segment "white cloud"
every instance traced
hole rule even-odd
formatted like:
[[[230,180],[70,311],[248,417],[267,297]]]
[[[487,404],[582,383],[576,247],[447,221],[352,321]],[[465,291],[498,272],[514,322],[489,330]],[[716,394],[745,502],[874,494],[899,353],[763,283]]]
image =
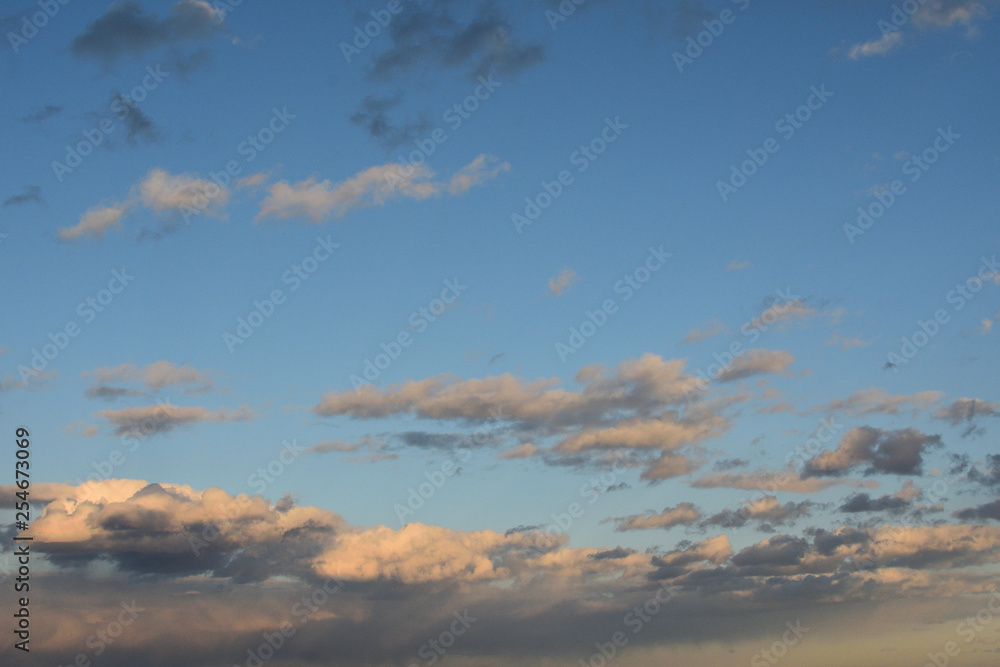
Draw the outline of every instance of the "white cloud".
[[[59,236],[61,240],[74,240],[82,236],[101,238],[111,228],[121,229],[121,220],[127,215],[131,207],[128,202],[114,204],[110,206],[100,206],[89,209],[74,227],[59,228]]]
[[[901,46],[904,37],[900,31],[891,31],[883,35],[880,39],[853,45],[848,52],[848,57],[853,60],[857,60],[861,58],[879,55],[885,55],[891,51]]]
[[[403,197],[420,200],[445,193],[460,194],[510,168],[506,163],[498,164],[496,157],[481,155],[454,175],[450,182],[433,181],[434,173],[426,165],[406,167],[394,163],[371,167],[347,180],[335,184],[328,180],[318,181],[313,177],[293,184],[283,181],[270,185],[266,199],[262,202],[256,219],[306,217],[318,223],[332,216],[340,217],[351,210],[383,205],[390,200]]]

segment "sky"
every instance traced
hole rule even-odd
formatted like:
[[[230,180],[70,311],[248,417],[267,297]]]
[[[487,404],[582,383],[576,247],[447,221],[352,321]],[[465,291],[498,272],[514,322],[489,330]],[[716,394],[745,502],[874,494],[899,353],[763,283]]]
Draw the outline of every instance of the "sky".
[[[820,0],[766,3],[755,0],[576,0],[311,2],[9,0],[0,11],[0,147],[0,426],[4,440],[1,570],[5,624],[17,608],[16,441],[30,440],[30,654],[4,626],[3,664],[228,666],[427,665],[994,665],[1000,648],[1000,452],[997,441],[1000,296],[998,23],[996,0]]]

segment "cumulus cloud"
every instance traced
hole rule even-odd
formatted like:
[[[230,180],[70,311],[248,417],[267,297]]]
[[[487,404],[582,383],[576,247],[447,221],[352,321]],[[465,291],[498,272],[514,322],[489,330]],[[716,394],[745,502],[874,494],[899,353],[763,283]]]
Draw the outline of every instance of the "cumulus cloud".
[[[786,350],[781,351],[773,350],[754,349],[750,350],[739,356],[717,374],[716,379],[720,382],[730,382],[758,375],[782,373],[795,361],[795,357]]]
[[[761,619],[794,617],[807,608],[813,615],[839,612],[847,601],[856,613],[873,601],[900,600],[899,609],[913,609],[915,596],[933,598],[924,621],[942,617],[942,597],[993,590],[991,574],[968,569],[995,564],[1000,556],[1000,528],[970,525],[808,528],[803,536],[778,534],[735,550],[726,534],[642,553],[626,547],[568,548],[566,535],[545,533],[529,526],[501,533],[489,530],[462,531],[415,523],[400,529],[354,526],[328,510],[210,488],[201,492],[186,485],[110,479],[77,486],[35,482],[32,497],[44,506],[33,523],[32,553],[47,564],[52,585],[39,589],[39,603],[52,611],[38,620],[49,641],[39,646],[48,662],[78,650],[94,632],[93,618],[112,619],[122,610],[106,604],[108,588],[134,592],[142,617],[101,656],[108,665],[185,664],[208,667],[261,643],[261,632],[273,633],[284,618],[298,631],[281,656],[305,665],[318,664],[334,645],[343,664],[405,663],[428,640],[455,620],[451,610],[465,610],[471,619],[491,619],[462,637],[462,656],[496,665],[497,646],[518,647],[507,664],[524,664],[540,653],[571,658],[609,628],[621,627],[625,615],[656,597],[656,619],[630,645],[630,651],[656,651],[656,663],[668,660],[694,638],[717,641],[746,633],[749,652],[762,646]],[[869,628],[872,618],[896,618],[894,613],[864,614],[859,622]],[[0,486],[0,502],[12,502],[16,486]],[[724,612],[726,628],[715,622]],[[770,502],[760,513],[776,511]],[[974,613],[981,600],[969,601]]]
[[[349,179],[335,184],[328,180],[317,181],[314,177],[292,184],[282,180],[269,186],[268,195],[261,203],[256,219],[306,217],[317,223],[334,216],[339,217],[352,210],[384,205],[388,201],[399,198],[422,200],[445,193],[460,194],[509,169],[509,164],[500,162],[495,156],[481,155],[460,170],[447,182],[433,181],[434,173],[425,165],[404,167],[393,163],[368,168]]]
[[[804,477],[837,475],[866,465],[865,474],[881,473],[903,475],[918,475],[922,473],[923,455],[928,448],[941,445],[941,438],[937,435],[926,435],[913,428],[890,431],[867,426],[851,429],[842,437],[835,450],[826,450],[805,462],[803,473]]]
[[[76,57],[93,58],[109,63],[122,56],[138,57],[155,48],[184,41],[202,40],[212,36],[220,29],[225,13],[203,0],[181,0],[172,6],[165,18],[160,19],[153,14],[145,12],[140,4],[133,0],[120,0],[111,5],[104,14],[88,25],[86,30],[71,41],[71,51]]]

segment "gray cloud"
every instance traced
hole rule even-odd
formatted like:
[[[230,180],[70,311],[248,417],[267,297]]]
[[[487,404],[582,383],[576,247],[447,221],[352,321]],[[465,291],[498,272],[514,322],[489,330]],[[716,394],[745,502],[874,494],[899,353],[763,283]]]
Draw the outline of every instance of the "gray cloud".
[[[23,122],[31,124],[38,124],[61,112],[63,108],[61,105],[45,105],[44,107],[37,111],[22,118]]]
[[[111,5],[103,15],[88,25],[86,30],[74,39],[71,45],[71,51],[76,57],[97,59],[109,63],[122,56],[138,57],[158,47],[184,41],[200,40],[210,37],[218,31],[222,22],[221,17],[209,3],[198,0],[181,0],[172,6],[164,19],[160,19],[153,14],[145,12],[140,4],[134,0],[122,0]]]
[[[45,203],[41,195],[41,190],[40,186],[31,185],[23,187],[21,194],[13,195],[4,200],[2,206],[5,207],[20,205],[30,203],[36,203],[41,204]]]
[[[883,473],[901,475],[918,475],[922,473],[923,454],[927,448],[941,445],[941,438],[937,435],[926,435],[912,428],[890,431],[867,426],[853,429],[844,435],[834,451],[826,450],[805,462],[803,477],[838,475],[864,465],[869,465],[864,474]]]
[[[381,97],[373,94],[365,97],[357,112],[350,116],[350,121],[356,125],[363,128],[372,138],[380,142],[386,150],[391,150],[416,139],[431,130],[434,125],[424,117],[415,122],[403,124],[395,124],[390,120],[388,112],[399,105],[402,99],[402,95],[397,95],[390,97]]]
[[[398,74],[429,65],[451,69],[464,69],[472,77],[485,76],[493,72],[499,77],[513,77],[544,59],[544,47],[537,43],[520,44],[513,37],[510,22],[501,12],[499,3],[481,1],[461,5],[444,0],[437,0],[419,5],[412,4],[387,27],[392,45],[372,59],[371,77],[385,81]]]

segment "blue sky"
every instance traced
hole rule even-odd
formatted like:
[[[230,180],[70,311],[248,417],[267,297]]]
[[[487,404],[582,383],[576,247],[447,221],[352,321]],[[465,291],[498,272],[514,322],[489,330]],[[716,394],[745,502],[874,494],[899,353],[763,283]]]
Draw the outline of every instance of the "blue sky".
[[[756,545],[896,524],[996,539],[995,468],[997,269],[997,41],[994,2],[928,0],[903,22],[888,2],[586,2],[564,18],[569,2],[457,3],[403,0],[399,4],[239,3],[186,1],[64,4],[34,33],[28,28],[41,4],[7,3],[0,63],[5,84],[0,240],[4,316],[0,322],[2,423],[32,428],[34,479],[53,488],[38,521],[60,536],[56,502],[138,503],[128,480],[177,486],[204,510],[204,489],[263,496],[274,507],[283,496],[347,522],[322,547],[343,558],[351,536],[384,527],[405,538],[423,529],[558,541],[548,557],[570,561],[619,547],[625,551],[620,598],[644,590],[636,581],[666,581],[662,561],[724,535],[732,556],[705,561],[721,572],[738,570]],[[912,584],[877,579],[890,600],[912,596],[917,576],[953,577],[918,594],[972,607],[985,588],[966,566],[990,570],[995,557],[953,557],[949,568],[883,563]],[[622,660],[679,650],[696,664],[749,659],[772,639],[751,628],[750,612],[733,635],[704,632],[724,653],[677,644],[663,627]],[[460,469],[409,515],[399,513],[410,492],[450,464]],[[577,661],[588,645],[553,639],[522,658]],[[80,550],[134,577],[111,541],[92,535]],[[831,600],[839,594],[872,606],[879,596],[830,590],[813,594],[830,608],[829,629],[850,626]],[[918,620],[938,625],[914,661],[953,634],[952,607]],[[832,418],[835,434],[786,469],[787,458]],[[329,573],[299,560],[254,585]],[[348,60],[343,45],[380,16],[387,24]],[[690,505],[697,517],[635,530],[636,524]],[[301,448],[270,482],[256,473],[280,458],[284,442]],[[151,632],[131,639],[150,656],[173,656]],[[974,664],[998,645],[994,628],[965,655]],[[889,626],[848,648],[899,644]],[[586,508],[567,530],[550,530],[573,501]],[[401,336],[412,343],[387,364],[377,356]],[[860,496],[883,500],[877,511],[846,511]],[[493,655],[485,642],[465,649],[469,665]],[[370,384],[354,389],[368,362],[384,365]],[[383,641],[363,659],[407,654]],[[796,612],[768,599],[779,626]],[[86,595],[100,597],[100,574],[89,571]],[[387,571],[377,581],[428,584]],[[697,591],[697,573],[687,572],[674,582]],[[867,228],[858,227],[859,209],[879,213]],[[67,576],[68,566],[53,558],[48,576]],[[94,473],[103,492],[76,486]],[[572,344],[587,319],[602,324]],[[261,326],[237,329],[259,309]],[[196,571],[206,585],[227,576]]]

